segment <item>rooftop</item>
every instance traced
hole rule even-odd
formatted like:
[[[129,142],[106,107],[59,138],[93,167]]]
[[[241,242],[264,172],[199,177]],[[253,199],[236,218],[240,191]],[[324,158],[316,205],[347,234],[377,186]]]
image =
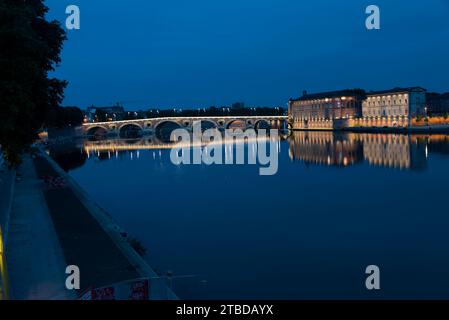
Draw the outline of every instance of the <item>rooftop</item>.
[[[306,92],[304,92],[303,96],[298,98],[299,99],[291,99],[291,101],[297,101],[312,100],[319,99],[332,98],[352,96],[363,96],[367,93],[362,89],[345,89],[343,90],[342,90],[326,92],[319,93],[309,94]]]
[[[387,90],[375,91],[370,91],[366,94],[369,95],[380,95],[389,94],[400,93],[419,92],[426,92],[427,90],[421,87],[415,86],[417,87],[396,87],[392,89]]]

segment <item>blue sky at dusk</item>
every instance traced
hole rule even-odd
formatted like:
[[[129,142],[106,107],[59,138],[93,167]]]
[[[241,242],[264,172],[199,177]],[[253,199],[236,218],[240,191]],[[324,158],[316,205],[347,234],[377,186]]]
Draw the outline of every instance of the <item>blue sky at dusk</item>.
[[[81,30],[68,32],[69,39],[65,45],[62,62],[56,73],[58,77],[69,81],[64,104],[85,107],[92,104],[105,105],[120,101],[130,108],[139,107],[178,107],[189,108],[228,105],[236,101],[244,101],[248,105],[285,105],[289,97],[298,97],[303,89],[312,92],[333,90],[351,87],[359,87],[367,89],[383,89],[398,86],[420,85],[432,91],[449,91],[449,0],[377,0],[373,1],[349,0],[319,0],[311,1],[289,0],[166,0],[162,1],[142,0],[46,0],[50,10],[49,17],[65,22],[65,6],[72,4],[79,5],[81,12]],[[365,8],[372,3],[381,8],[381,31],[368,31],[365,27]]]

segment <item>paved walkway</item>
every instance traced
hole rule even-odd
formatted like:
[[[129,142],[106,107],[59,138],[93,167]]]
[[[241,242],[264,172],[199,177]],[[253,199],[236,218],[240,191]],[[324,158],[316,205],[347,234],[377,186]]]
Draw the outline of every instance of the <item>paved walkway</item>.
[[[6,253],[9,275],[10,298],[19,300],[32,299],[46,300],[55,299],[67,299],[72,297],[65,289],[65,270],[66,264],[57,240],[56,233],[49,215],[43,192],[44,184],[37,176],[32,160],[26,155],[18,172],[21,177],[16,182],[10,220],[8,239],[6,247]]]

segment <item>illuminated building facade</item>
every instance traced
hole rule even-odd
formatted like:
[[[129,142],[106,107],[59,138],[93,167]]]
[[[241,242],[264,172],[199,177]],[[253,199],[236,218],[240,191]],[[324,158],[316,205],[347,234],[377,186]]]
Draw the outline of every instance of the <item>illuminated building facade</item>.
[[[290,99],[288,106],[290,115],[294,129],[335,129],[347,126],[347,121],[352,118],[361,116],[362,110],[362,103],[365,97],[365,91],[358,89],[352,89],[350,90],[345,90],[321,93],[313,94],[303,93],[303,96],[297,99]]]
[[[424,115],[427,113],[426,106],[426,90],[420,87],[411,87],[409,88],[398,88],[382,91],[372,91],[368,93],[365,101],[363,102],[362,113],[363,118],[353,126],[372,127],[410,127],[411,119],[419,115]]]

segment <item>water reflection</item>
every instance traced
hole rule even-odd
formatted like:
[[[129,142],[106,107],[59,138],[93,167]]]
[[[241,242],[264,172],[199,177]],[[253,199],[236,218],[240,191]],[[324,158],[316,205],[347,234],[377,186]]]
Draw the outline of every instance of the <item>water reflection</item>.
[[[376,166],[401,169],[416,170],[424,170],[427,166],[427,159],[430,152],[435,153],[449,153],[449,143],[448,136],[444,135],[412,135],[390,134],[364,134],[344,132],[294,132],[290,138],[290,159],[295,160],[302,161],[308,164],[317,164],[333,166],[342,166],[344,167],[357,164],[365,161],[371,165]]]
[[[319,165],[345,167],[356,165],[365,162],[373,166],[392,168],[404,170],[423,170],[427,168],[427,160],[430,154],[436,154],[449,155],[449,135],[414,135],[392,134],[365,134],[345,132],[304,132],[300,131],[287,134],[281,134],[279,144],[284,140],[288,140],[290,160],[302,162],[308,165]],[[161,158],[161,150],[169,150],[173,148],[174,144],[162,141],[155,136],[148,136],[143,138],[133,139],[107,139],[98,141],[88,140],[77,141],[62,145],[49,145],[49,153],[59,163],[64,170],[69,171],[83,166],[86,160],[93,157],[101,161],[110,159],[127,157],[131,159],[140,158],[140,150],[153,150],[153,159]],[[224,146],[225,153],[229,150],[229,146]],[[248,142],[244,140],[237,143]]]
[[[340,166],[346,166],[355,164],[359,162],[363,161],[363,146],[362,142],[356,135],[330,132],[294,132],[289,140],[290,151],[289,155],[292,160],[298,160],[310,164],[318,164]]]

